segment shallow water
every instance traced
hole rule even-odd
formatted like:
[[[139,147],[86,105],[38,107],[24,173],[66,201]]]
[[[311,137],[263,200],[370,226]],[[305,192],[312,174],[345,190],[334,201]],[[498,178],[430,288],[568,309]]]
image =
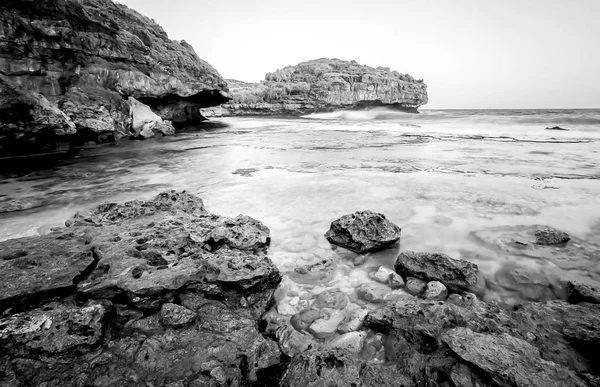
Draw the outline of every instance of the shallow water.
[[[140,141],[128,141],[81,151],[78,156],[35,171],[4,173],[0,187],[0,205],[19,200],[31,209],[0,214],[0,240],[49,232],[78,210],[103,202],[148,198],[165,189],[185,189],[201,196],[210,212],[231,216],[243,213],[261,220],[271,229],[272,243],[269,256],[287,277],[277,298],[284,304],[300,309],[299,295],[309,291],[314,295],[334,286],[351,295],[351,301],[372,308],[376,307],[355,298],[354,287],[371,280],[367,274],[382,265],[392,268],[399,249],[438,252],[476,262],[487,279],[486,299],[511,304],[525,299],[542,300],[564,296],[559,279],[577,279],[600,284],[600,163],[600,111],[425,111],[418,115],[380,109],[369,111],[317,114],[295,119],[263,118],[221,118],[225,127],[177,134],[173,137]],[[333,219],[364,208],[380,212],[402,227],[401,245],[369,256],[364,265],[354,266],[355,254],[331,247],[323,236]],[[561,260],[561,250],[552,249],[533,254],[502,247],[503,238],[535,225],[546,225],[568,232],[580,248],[564,251],[569,260]],[[332,265],[315,275],[301,276],[293,268],[331,259]],[[505,274],[515,267],[527,272],[524,284]],[[544,128],[559,125],[569,131],[549,131]]]

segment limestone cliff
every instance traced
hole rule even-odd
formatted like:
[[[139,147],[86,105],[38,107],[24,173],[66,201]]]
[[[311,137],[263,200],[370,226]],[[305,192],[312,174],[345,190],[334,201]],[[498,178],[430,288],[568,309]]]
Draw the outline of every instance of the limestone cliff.
[[[367,106],[386,105],[408,110],[414,110],[428,102],[426,84],[421,80],[415,80],[412,76],[381,67],[375,68],[359,64],[355,61],[345,61],[337,59],[318,59],[301,63],[295,66],[289,66],[266,75],[264,80],[257,84],[228,80],[233,101],[216,108],[203,109],[202,113],[206,116],[260,114],[302,114],[318,111],[326,111]]]
[[[164,122],[158,122],[156,132],[170,132],[168,120],[176,125],[204,120],[197,108],[214,106],[228,100],[226,83],[214,68],[199,58],[188,43],[170,40],[164,30],[152,20],[124,6],[107,0],[3,0],[0,4],[0,154],[18,153],[56,147],[57,143],[67,143],[75,141],[113,141],[123,136],[138,135],[145,129],[147,134],[154,124],[141,128],[132,128],[132,110],[140,105],[129,101],[130,97],[150,107]]]

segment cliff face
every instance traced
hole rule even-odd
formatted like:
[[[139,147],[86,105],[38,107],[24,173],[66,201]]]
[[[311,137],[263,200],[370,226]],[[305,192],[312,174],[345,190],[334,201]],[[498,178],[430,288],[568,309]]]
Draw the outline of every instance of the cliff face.
[[[0,4],[0,125],[0,152],[4,154],[43,149],[50,144],[79,140],[112,141],[124,136],[139,135],[143,128],[132,128],[132,111],[137,105],[129,101],[130,96],[149,106],[161,119],[172,121],[175,125],[204,120],[197,108],[214,106],[226,101],[226,83],[214,68],[198,57],[191,46],[184,42],[171,41],[164,30],[152,20],[126,7],[108,0],[3,0]]]
[[[273,73],[268,73],[260,84],[229,81],[230,90],[233,100],[217,108],[203,110],[203,114],[209,116],[245,114],[303,114],[316,111],[325,111],[343,108],[352,108],[364,106],[387,105],[409,110],[414,110],[428,101],[426,86],[422,80],[415,80],[412,76],[381,67],[377,68],[360,65],[354,61],[344,61],[337,59],[317,59],[284,68]]]

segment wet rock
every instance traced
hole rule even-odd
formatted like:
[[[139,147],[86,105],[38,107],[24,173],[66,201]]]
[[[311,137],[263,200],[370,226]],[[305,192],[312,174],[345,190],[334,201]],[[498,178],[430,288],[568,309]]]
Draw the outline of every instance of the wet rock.
[[[320,386],[337,387],[360,386],[379,386],[383,387],[400,386],[412,386],[410,379],[392,367],[364,362],[350,353],[338,350],[309,350],[293,358],[282,378],[280,386],[285,387],[316,387]]]
[[[594,304],[600,304],[600,287],[592,285],[586,284],[576,281],[569,281],[567,284],[567,292],[568,302],[573,303],[586,302]]]
[[[415,296],[421,296],[425,291],[427,287],[427,282],[421,280],[416,278],[410,277],[408,277],[406,283],[406,291],[411,294]]]
[[[452,303],[456,305],[462,305],[464,302],[463,297],[460,295],[455,293],[451,293],[447,298],[447,301]]]
[[[369,273],[369,277],[376,281],[381,283],[388,284],[392,275],[395,274],[397,275],[394,271],[383,266],[380,266],[376,272],[373,272]]]
[[[176,132],[170,121],[165,121],[151,110],[150,107],[140,102],[133,97],[129,97],[128,101],[131,107],[131,111],[132,119],[131,128],[134,137],[147,138],[153,137],[157,134],[166,135],[172,135]]]
[[[21,199],[15,199],[0,201],[0,213],[4,213],[27,210],[33,208],[40,207],[45,204],[41,199],[29,198],[23,198]]]
[[[348,296],[339,289],[335,288],[335,289],[326,290],[318,295],[315,302],[314,307],[319,308],[345,309],[349,302]]]
[[[405,282],[401,276],[394,272],[390,276],[389,280],[389,284],[392,289],[397,289],[401,288],[405,286]]]
[[[344,333],[352,332],[353,331],[357,331],[362,325],[368,313],[367,309],[358,309],[349,313],[344,319],[338,327],[338,331]]]
[[[190,310],[182,306],[170,303],[166,303],[162,305],[160,314],[162,323],[166,326],[177,328],[189,325],[195,320],[196,314]]]
[[[324,235],[329,242],[360,254],[368,252],[377,251],[385,248],[399,241],[401,230],[399,227],[387,220],[383,214],[376,213],[368,211],[358,211],[352,214],[345,215],[331,223],[330,230]]]
[[[503,385],[548,387],[553,386],[559,387],[568,386],[587,386],[573,371],[565,367],[549,361],[543,360],[540,355],[539,350],[525,341],[514,337],[508,334],[490,335],[476,333],[467,328],[457,328],[446,331],[442,336],[442,341],[464,361],[476,367],[492,378],[496,383]]]
[[[436,301],[445,300],[448,295],[448,291],[444,285],[440,282],[436,281],[432,281],[427,284],[424,294],[423,292],[423,298]]]
[[[452,258],[444,254],[438,253],[423,253],[408,251],[400,253],[395,263],[395,268],[396,272],[404,277],[412,276],[427,281],[438,281],[444,284],[451,291],[468,290],[476,286],[478,282],[478,269],[477,265],[467,261]]]
[[[316,320],[322,317],[319,310],[311,309],[312,310],[305,311],[301,313],[295,314],[290,320],[291,325],[298,331],[303,331],[307,330],[312,323]]]
[[[341,323],[345,317],[345,313],[342,311],[333,309],[326,311],[325,309],[321,309],[327,314],[325,317],[317,319],[309,326],[308,330],[311,334],[317,338],[321,339],[331,337],[336,332],[338,327]]]
[[[553,229],[548,227],[540,230],[536,230],[534,234],[536,239],[536,243],[540,245],[551,245],[565,243],[571,239],[567,233]]]
[[[263,224],[259,221],[244,215],[239,215],[233,219],[227,218],[223,220],[222,224],[214,228],[211,232],[210,237],[206,242],[214,248],[224,244],[233,248],[245,250],[253,250],[263,248],[269,245],[270,241],[270,230]]]
[[[357,354],[361,351],[366,337],[366,332],[354,332],[349,332],[335,337],[327,343],[326,343],[325,347],[330,350],[342,350],[350,353]]]
[[[290,278],[299,283],[317,283],[326,281],[334,276],[336,266],[332,259],[324,259],[312,264],[299,266],[289,273]]]
[[[378,285],[372,284],[363,284],[356,288],[356,292],[359,298],[368,302],[375,303],[381,303],[385,301],[385,296],[390,292],[389,288]]]
[[[78,283],[95,268],[98,261],[98,256],[93,246],[85,243],[88,239],[84,232],[73,233],[60,231],[41,237],[27,237],[0,242],[0,248],[3,258],[0,262],[0,312],[12,307],[15,311],[37,305],[54,297],[74,294]]]
[[[276,336],[281,352],[290,357],[298,355],[306,351],[316,344],[313,338],[310,334],[300,332],[286,325],[277,329]]]
[[[544,301],[556,299],[557,295],[554,293],[552,284],[545,273],[540,271],[540,269],[536,269],[515,265],[507,265],[501,269],[495,274],[494,278],[497,283],[505,289],[518,292],[523,299],[537,301]]]

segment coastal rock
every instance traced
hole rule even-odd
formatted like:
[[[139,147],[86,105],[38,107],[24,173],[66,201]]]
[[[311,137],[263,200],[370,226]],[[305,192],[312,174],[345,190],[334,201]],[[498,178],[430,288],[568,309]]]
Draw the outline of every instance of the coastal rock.
[[[558,126],[553,126],[555,127],[546,127],[546,130],[565,131],[567,131],[570,129],[566,129]]]
[[[178,125],[197,122],[204,119],[197,109],[217,105],[228,100],[226,83],[210,65],[200,59],[188,43],[170,40],[162,28],[149,18],[145,17],[123,5],[107,0],[88,0],[84,2],[74,0],[33,2],[29,0],[15,0],[1,2],[0,51],[0,111],[8,114],[0,114],[0,154],[5,155],[33,152],[59,150],[59,144],[114,141],[124,136],[157,133],[170,134],[173,130],[168,123],[155,120],[149,126],[133,128],[132,122],[139,117],[134,107],[132,115],[127,98],[131,97],[146,105],[163,120],[168,120]]]
[[[174,134],[175,130],[170,121],[163,121],[163,119],[152,111],[147,105],[143,104],[132,97],[128,100],[131,105],[132,123],[131,129],[134,137],[149,138],[153,137],[155,134],[170,135]]]
[[[325,235],[328,241],[335,245],[343,247],[359,254],[381,250],[399,241],[400,237],[401,229],[390,221],[386,219],[384,215],[367,210],[368,211],[358,211],[352,214],[345,215],[331,223],[330,229]]]
[[[380,266],[377,271],[369,273],[369,277],[376,281],[381,283],[388,284],[390,281],[390,277],[393,275],[397,275],[394,271],[383,266]]]
[[[41,385],[49,381],[62,386],[95,385],[187,385],[193,375],[212,386],[221,383],[236,385],[260,384],[259,379],[280,363],[281,352],[276,342],[263,336],[258,329],[260,318],[274,303],[274,294],[282,277],[263,251],[244,250],[247,245],[231,243],[206,251],[206,238],[226,223],[226,219],[207,212],[199,198],[184,192],[169,191],[159,194],[154,199],[102,204],[91,211],[81,211],[67,222],[71,227],[56,230],[45,236],[18,239],[0,242],[3,313],[0,322],[0,360],[5,370],[0,378],[11,380],[12,385]],[[251,223],[245,223],[248,229],[240,233],[257,231]]]
[[[339,289],[329,289],[319,294],[315,302],[314,307],[319,308],[345,309],[349,302],[348,296]]]
[[[406,291],[411,294],[415,296],[420,296],[423,294],[427,287],[427,282],[424,281],[416,278],[411,277],[407,277],[406,284]]]
[[[587,284],[581,283],[577,281],[569,281],[566,288],[567,292],[568,302],[573,303],[586,302],[594,304],[600,304],[600,287]]]
[[[478,269],[477,265],[467,261],[452,258],[442,253],[425,253],[409,251],[405,251],[400,253],[395,262],[395,268],[396,272],[404,277],[411,276],[427,281],[438,281],[444,284],[451,291],[468,290],[476,287],[478,280]]]
[[[568,242],[571,239],[567,233],[550,228],[545,228],[540,230],[536,230],[534,234],[536,239],[536,243],[540,245],[552,245],[564,243]]]
[[[335,337],[326,344],[326,348],[332,350],[340,350],[355,354],[358,354],[361,350],[363,346],[366,336],[366,332],[349,332]]]
[[[346,333],[358,330],[362,325],[368,313],[367,309],[358,309],[351,312],[347,315],[338,327],[338,331],[342,333]]]
[[[248,216],[242,215],[238,215],[235,219],[228,218],[224,219],[221,225],[213,229],[207,242],[213,250],[223,245],[242,250],[255,250],[267,247],[270,242],[270,230],[261,222]]]
[[[432,281],[427,284],[424,294],[423,292],[423,298],[436,301],[445,300],[448,295],[448,291],[442,283],[438,281]]]
[[[338,327],[345,317],[345,313],[343,311],[332,309],[330,310],[322,309],[322,311],[325,311],[327,315],[325,317],[317,319],[309,326],[308,331],[314,336],[319,339],[322,339],[330,337],[336,332]]]
[[[382,303],[385,301],[385,297],[390,293],[390,289],[380,285],[371,284],[363,284],[356,288],[356,292],[359,298],[365,301],[373,303]]]
[[[307,333],[299,332],[297,330],[293,329],[286,325],[277,328],[275,336],[279,344],[279,347],[282,353],[289,357],[293,357],[307,351],[311,346],[315,346],[316,343],[311,335]]]
[[[208,117],[243,114],[248,115],[264,115],[285,114],[300,115],[318,111],[330,111],[342,109],[384,106],[411,111],[428,102],[427,87],[422,80],[415,80],[412,76],[382,67],[376,68],[360,65],[356,62],[322,58],[301,63],[295,66],[289,66],[266,75],[264,80],[259,83],[248,83],[235,80],[227,80],[233,101],[216,108],[201,109],[201,113]]]
[[[317,387],[321,386],[336,387],[361,386],[379,386],[383,387],[402,386],[412,386],[410,379],[392,367],[364,362],[350,353],[339,350],[309,350],[293,358],[282,378],[280,386],[285,387]]]

